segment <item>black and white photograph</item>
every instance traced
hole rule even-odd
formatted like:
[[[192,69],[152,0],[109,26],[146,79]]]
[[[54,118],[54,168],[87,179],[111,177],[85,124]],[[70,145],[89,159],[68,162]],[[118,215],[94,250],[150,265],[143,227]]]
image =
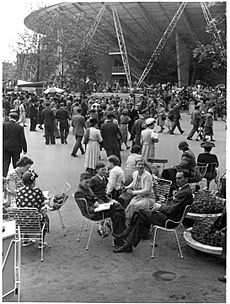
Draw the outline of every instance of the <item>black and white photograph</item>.
[[[228,303],[227,284],[227,166],[227,1],[196,2],[154,1],[135,1],[109,2],[56,0],[17,0],[1,3],[2,134],[2,302],[81,303]]]

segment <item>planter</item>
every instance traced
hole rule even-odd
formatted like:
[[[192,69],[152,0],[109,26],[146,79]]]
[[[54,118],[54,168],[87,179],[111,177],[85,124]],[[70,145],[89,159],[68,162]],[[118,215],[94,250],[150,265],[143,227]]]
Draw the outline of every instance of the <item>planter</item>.
[[[186,243],[191,247],[196,250],[210,254],[217,255],[217,256],[221,256],[222,254],[222,247],[219,247],[207,245],[201,243],[193,239],[191,233],[192,227],[186,230],[183,235]]]

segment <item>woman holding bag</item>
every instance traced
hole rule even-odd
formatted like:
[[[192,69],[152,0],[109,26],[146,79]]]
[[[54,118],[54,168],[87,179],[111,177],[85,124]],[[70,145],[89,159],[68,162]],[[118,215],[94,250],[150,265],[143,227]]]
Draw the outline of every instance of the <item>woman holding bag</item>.
[[[141,138],[142,152],[142,156],[144,159],[146,164],[148,164],[148,161],[150,158],[153,159],[155,158],[155,143],[158,143],[158,132],[157,134],[154,130],[154,128],[156,121],[154,118],[147,118],[146,121],[147,128],[141,132]]]
[[[91,118],[89,122],[89,129],[86,130],[86,133],[83,142],[85,144],[87,144],[86,150],[84,167],[85,167],[87,171],[91,173],[91,175],[95,175],[95,171],[96,165],[99,161],[100,151],[100,144],[102,141],[100,130],[96,128],[96,127],[98,123],[97,119],[93,118]]]

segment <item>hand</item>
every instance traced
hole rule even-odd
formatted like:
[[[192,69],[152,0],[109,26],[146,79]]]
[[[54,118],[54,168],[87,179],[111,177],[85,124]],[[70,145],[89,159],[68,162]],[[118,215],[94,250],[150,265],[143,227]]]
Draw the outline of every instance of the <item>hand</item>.
[[[99,207],[99,203],[97,202],[94,203],[94,208],[95,208]]]
[[[129,189],[125,190],[128,191],[126,192],[133,195],[133,190]]]

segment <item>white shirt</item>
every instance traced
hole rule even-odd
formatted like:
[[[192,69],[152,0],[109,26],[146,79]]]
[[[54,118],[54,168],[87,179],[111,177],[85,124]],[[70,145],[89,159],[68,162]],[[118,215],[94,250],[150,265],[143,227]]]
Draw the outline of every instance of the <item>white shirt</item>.
[[[118,190],[122,188],[123,184],[125,181],[125,177],[124,172],[121,167],[117,166],[116,166],[110,171],[109,175],[108,184],[107,183],[106,194],[107,194],[111,193],[113,189],[114,189]]]

